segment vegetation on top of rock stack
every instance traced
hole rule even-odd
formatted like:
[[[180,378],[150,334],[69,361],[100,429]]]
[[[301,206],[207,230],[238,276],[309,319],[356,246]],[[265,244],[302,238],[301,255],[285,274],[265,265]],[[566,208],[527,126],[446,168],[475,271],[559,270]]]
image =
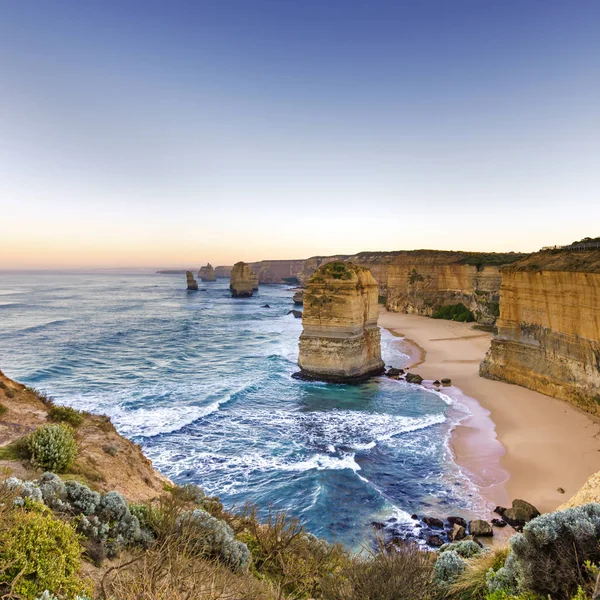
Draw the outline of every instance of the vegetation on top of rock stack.
[[[458,304],[443,306],[437,308],[432,315],[432,318],[437,319],[444,319],[462,322],[471,322],[475,321],[475,314],[463,304]]]
[[[334,279],[342,280],[346,280],[351,279],[353,275],[351,270],[346,263],[339,261],[328,263],[319,270],[324,275],[332,277]]]

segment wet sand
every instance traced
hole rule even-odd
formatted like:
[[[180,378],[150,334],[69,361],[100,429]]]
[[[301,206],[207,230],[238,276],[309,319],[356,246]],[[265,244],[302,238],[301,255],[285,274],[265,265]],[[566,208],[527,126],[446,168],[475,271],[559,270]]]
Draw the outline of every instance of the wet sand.
[[[492,334],[473,329],[470,324],[381,311],[378,325],[405,339],[399,340],[402,351],[410,356],[411,371],[430,381],[450,377],[453,386],[440,389],[469,406],[472,415],[460,423],[454,431],[451,444],[457,463],[466,470],[490,502],[506,506],[512,499],[521,498],[533,503],[542,512],[552,511],[576,493],[590,475],[600,470],[600,419],[591,416],[567,403],[518,386],[479,377],[479,365],[489,347]]]

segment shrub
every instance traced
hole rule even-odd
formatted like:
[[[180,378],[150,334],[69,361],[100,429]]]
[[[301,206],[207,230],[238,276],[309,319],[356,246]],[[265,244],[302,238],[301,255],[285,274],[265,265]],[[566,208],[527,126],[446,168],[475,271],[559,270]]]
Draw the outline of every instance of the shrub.
[[[504,568],[500,569],[494,580],[500,576],[510,581],[514,578],[520,591],[534,593],[545,597],[550,596],[556,600],[568,600],[577,593],[578,587],[589,583],[590,575],[585,566],[586,560],[597,563],[600,559],[600,547],[598,543],[600,536],[600,504],[593,503],[582,506],[543,515],[529,522],[524,528],[522,534],[518,534],[511,539],[511,551]]]
[[[75,481],[67,481],[64,485],[68,502],[70,506],[76,514],[93,515],[100,504],[101,497],[99,493],[92,490],[85,485]]]
[[[47,509],[31,510],[15,509],[0,523],[0,571],[4,580],[12,583],[12,592],[27,600],[33,599],[48,589],[60,595],[73,595],[87,591],[87,586],[78,576],[81,564],[81,549],[78,536],[72,526],[53,517]]]
[[[67,406],[60,406],[56,405],[51,407],[48,413],[48,417],[51,421],[58,422],[63,422],[68,424],[74,428],[77,428],[83,421],[83,414],[79,411]]]
[[[15,390],[11,388],[7,388],[6,390],[5,388],[5,396],[8,398],[12,399],[14,398],[16,394]]]
[[[481,554],[484,550],[475,542],[471,540],[464,540],[457,542],[444,544],[440,547],[439,552],[443,553],[447,551],[454,551],[461,557],[467,559]]]
[[[46,425],[39,428],[28,437],[27,444],[32,465],[57,472],[64,472],[72,463],[77,455],[77,444],[74,437],[73,431],[70,427],[63,424]]]
[[[440,590],[447,591],[451,584],[455,583],[467,568],[467,562],[454,550],[447,550],[439,555],[434,567],[434,581]]]
[[[236,572],[244,571],[250,563],[250,552],[247,546],[234,538],[233,530],[223,521],[218,520],[205,511],[200,509],[182,514],[178,519],[177,524],[182,534],[187,540],[195,553],[211,558],[217,558]]]
[[[0,403],[0,417],[4,416],[8,411],[8,409],[4,404]]]
[[[24,506],[26,500],[28,499],[36,503],[42,501],[42,493],[35,482],[27,481],[23,481],[14,477],[6,479],[5,485],[8,489],[15,492],[14,504],[18,506]]]
[[[324,600],[429,600],[434,595],[433,580],[433,562],[429,553],[421,550],[415,545],[410,544],[389,552],[383,551],[368,557],[355,557],[337,573],[325,577],[322,582],[322,596]]]
[[[445,319],[463,322],[471,322],[475,321],[475,317],[472,311],[467,308],[464,304],[460,303],[459,304],[443,306],[437,308],[432,315],[432,318],[439,319]]]

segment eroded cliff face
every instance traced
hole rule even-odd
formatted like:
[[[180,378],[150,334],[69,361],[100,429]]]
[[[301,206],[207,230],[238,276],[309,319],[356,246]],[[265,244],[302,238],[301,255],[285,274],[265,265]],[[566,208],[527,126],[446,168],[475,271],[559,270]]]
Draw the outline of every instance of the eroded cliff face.
[[[234,268],[231,266],[219,266],[215,267],[215,276],[218,278],[230,278],[232,268]]]
[[[500,317],[497,323],[498,335],[493,341],[480,370],[482,376],[514,383],[570,402],[593,414],[600,414],[600,251],[539,252],[502,270]]]
[[[256,275],[253,273],[248,264],[240,261],[233,266],[230,278],[230,289],[233,297],[243,298],[244,297],[252,297],[256,279]]]
[[[301,273],[306,261],[303,258],[298,260],[266,260],[250,263],[250,267],[256,274],[258,278],[258,283],[263,284],[279,284],[286,283],[293,284],[300,281],[299,274]]]
[[[329,381],[359,381],[383,371],[384,364],[381,358],[380,333],[377,323],[378,316],[377,283],[368,269],[349,263],[337,261],[321,266],[307,282],[304,295],[303,332],[300,337],[298,364],[304,377]]]
[[[482,323],[493,324],[499,313],[500,265],[517,260],[526,255],[513,253],[506,254],[454,252],[423,250],[412,251],[362,253],[349,257],[349,261],[367,267],[378,282],[380,301],[385,303],[387,309],[392,311],[432,316],[439,307],[462,303],[473,312],[478,322]]]

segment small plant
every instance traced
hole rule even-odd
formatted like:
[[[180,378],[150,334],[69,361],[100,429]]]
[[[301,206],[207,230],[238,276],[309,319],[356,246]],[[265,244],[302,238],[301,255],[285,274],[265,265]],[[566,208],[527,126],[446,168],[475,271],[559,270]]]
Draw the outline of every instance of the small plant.
[[[30,460],[33,466],[60,473],[66,471],[75,459],[77,455],[78,450],[72,428],[63,424],[46,425],[39,428],[28,437],[27,442],[27,447],[29,451]]]
[[[49,409],[48,416],[49,420],[61,423],[66,423],[76,429],[83,421],[83,414],[79,411],[67,406],[62,406],[54,405]]]
[[[8,409],[4,404],[0,403],[0,418],[4,416],[8,411]]]
[[[81,549],[78,536],[72,526],[53,517],[46,508],[41,505],[31,510],[15,509],[5,516],[0,524],[0,572],[4,581],[12,582],[12,593],[26,600],[32,600],[50,589],[56,594],[71,596],[88,591],[88,587],[78,576],[81,564]]]
[[[475,316],[472,311],[467,308],[464,304],[460,303],[459,304],[443,306],[437,308],[432,315],[432,318],[439,319],[444,319],[462,322],[471,322],[475,321]]]
[[[5,388],[5,396],[10,399],[13,399],[15,396],[15,390],[11,388],[7,388],[6,390]]]

